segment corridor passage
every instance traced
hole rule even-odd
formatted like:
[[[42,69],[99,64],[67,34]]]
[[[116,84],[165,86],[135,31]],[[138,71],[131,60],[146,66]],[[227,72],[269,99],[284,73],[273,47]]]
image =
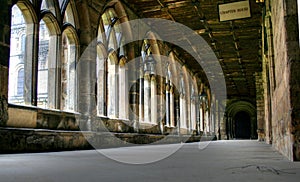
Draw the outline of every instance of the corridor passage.
[[[254,182],[259,181],[273,182],[278,181],[299,181],[300,177],[300,162],[291,162],[274,150],[269,145],[255,141],[243,140],[235,140],[231,141],[218,141],[198,143],[192,143],[182,144],[181,148],[170,156],[156,162],[145,164],[127,164],[104,157],[103,153],[117,154],[123,153],[119,159],[125,159],[134,161],[135,156],[139,156],[139,152],[143,151],[145,155],[151,155],[155,152],[166,152],[168,148],[181,145],[181,144],[147,146],[130,147],[83,151],[78,151],[47,153],[17,154],[7,154],[0,155],[0,165],[1,163],[0,178],[0,182],[17,181],[24,182],[41,181],[45,182],[58,181],[99,181],[104,182],[109,181],[113,182],[130,181],[134,182],[145,181],[181,181],[186,182],[215,181],[220,182],[241,181],[243,182],[250,181]]]

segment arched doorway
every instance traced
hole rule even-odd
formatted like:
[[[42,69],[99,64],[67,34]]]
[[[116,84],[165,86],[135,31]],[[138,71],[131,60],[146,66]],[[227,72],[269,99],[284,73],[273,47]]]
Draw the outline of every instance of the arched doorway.
[[[251,119],[248,113],[244,111],[241,111],[237,113],[234,118],[235,130],[235,134],[236,138],[243,139],[250,139],[251,137]]]

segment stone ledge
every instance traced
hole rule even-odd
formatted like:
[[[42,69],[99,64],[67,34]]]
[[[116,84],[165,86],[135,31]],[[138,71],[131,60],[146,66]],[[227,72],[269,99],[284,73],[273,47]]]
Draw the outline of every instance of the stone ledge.
[[[194,142],[211,140],[215,137],[213,135],[209,136],[202,136],[176,135],[145,134],[135,133],[121,133],[99,132],[77,131],[54,130],[40,129],[18,128],[0,128],[0,153],[41,152],[57,151],[76,150],[84,150],[96,148],[106,148],[117,147],[130,146],[138,144],[165,144],[185,142]]]

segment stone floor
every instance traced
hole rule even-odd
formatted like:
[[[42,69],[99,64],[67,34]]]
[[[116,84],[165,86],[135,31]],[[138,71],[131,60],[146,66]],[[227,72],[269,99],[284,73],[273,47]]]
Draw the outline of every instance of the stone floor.
[[[255,141],[241,140],[233,141],[219,141],[195,143],[163,145],[143,146],[128,147],[97,150],[45,153],[16,154],[0,155],[0,182],[15,181],[29,182],[36,181],[50,182],[53,181],[99,181],[103,182],[110,181],[114,182],[127,181],[182,181],[186,182],[213,181],[241,181],[243,182],[250,181],[254,182],[259,181],[283,181],[287,182],[292,181],[299,181],[300,177],[300,162],[291,162],[277,152],[269,145]]]

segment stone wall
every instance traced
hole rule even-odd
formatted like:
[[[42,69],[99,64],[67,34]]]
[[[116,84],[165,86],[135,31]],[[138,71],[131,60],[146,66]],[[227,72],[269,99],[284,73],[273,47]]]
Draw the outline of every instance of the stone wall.
[[[0,67],[0,126],[6,125],[6,123],[8,119],[8,109],[7,105],[8,91],[8,65],[9,55],[10,47],[9,49],[10,41],[10,16],[11,18],[10,6],[9,1],[5,0],[3,0],[2,2],[1,0],[0,15]]]
[[[264,117],[264,98],[263,91],[262,77],[262,73],[256,73],[256,97],[257,121],[257,128],[258,140],[260,141],[264,141],[265,139],[265,134]]]
[[[300,116],[299,114],[300,100],[299,95],[300,86],[299,82],[300,78],[299,71],[299,50],[297,18],[297,2],[294,0],[286,0],[282,1],[267,1],[266,4],[270,3],[271,11],[271,18],[273,29],[274,57],[274,73],[275,79],[274,88],[271,93],[272,95],[272,134],[274,147],[291,160],[300,160],[299,123]]]
[[[296,0],[294,1],[291,0],[286,2],[285,7],[285,15],[284,19],[286,24],[287,31],[287,35],[286,39],[287,43],[287,56],[288,64],[290,64],[290,75],[289,79],[290,89],[290,95],[291,107],[290,111],[292,123],[288,126],[291,132],[292,152],[293,152],[292,160],[300,161],[300,99],[299,95],[300,87],[300,61],[299,36],[299,31],[298,26],[296,22],[298,22],[298,17],[297,4]]]
[[[276,88],[275,77],[274,54],[273,37],[271,15],[271,8],[269,2],[266,2],[263,13],[262,30],[263,39],[262,44],[262,64],[263,62],[262,69],[263,86],[264,90],[264,123],[264,127],[265,141],[270,144],[271,144],[273,139],[272,136],[272,112],[271,108],[272,104],[271,100],[272,96],[271,91],[272,91]]]
[[[127,133],[94,132],[66,131],[58,130],[58,131],[42,129],[35,129],[13,128],[7,128],[0,128],[0,153],[38,152],[70,150],[95,149],[99,149],[111,147],[115,147],[130,146],[138,144],[165,144],[185,142],[189,142],[210,141],[216,137],[213,135],[202,136],[176,135],[159,135],[149,134]]]

